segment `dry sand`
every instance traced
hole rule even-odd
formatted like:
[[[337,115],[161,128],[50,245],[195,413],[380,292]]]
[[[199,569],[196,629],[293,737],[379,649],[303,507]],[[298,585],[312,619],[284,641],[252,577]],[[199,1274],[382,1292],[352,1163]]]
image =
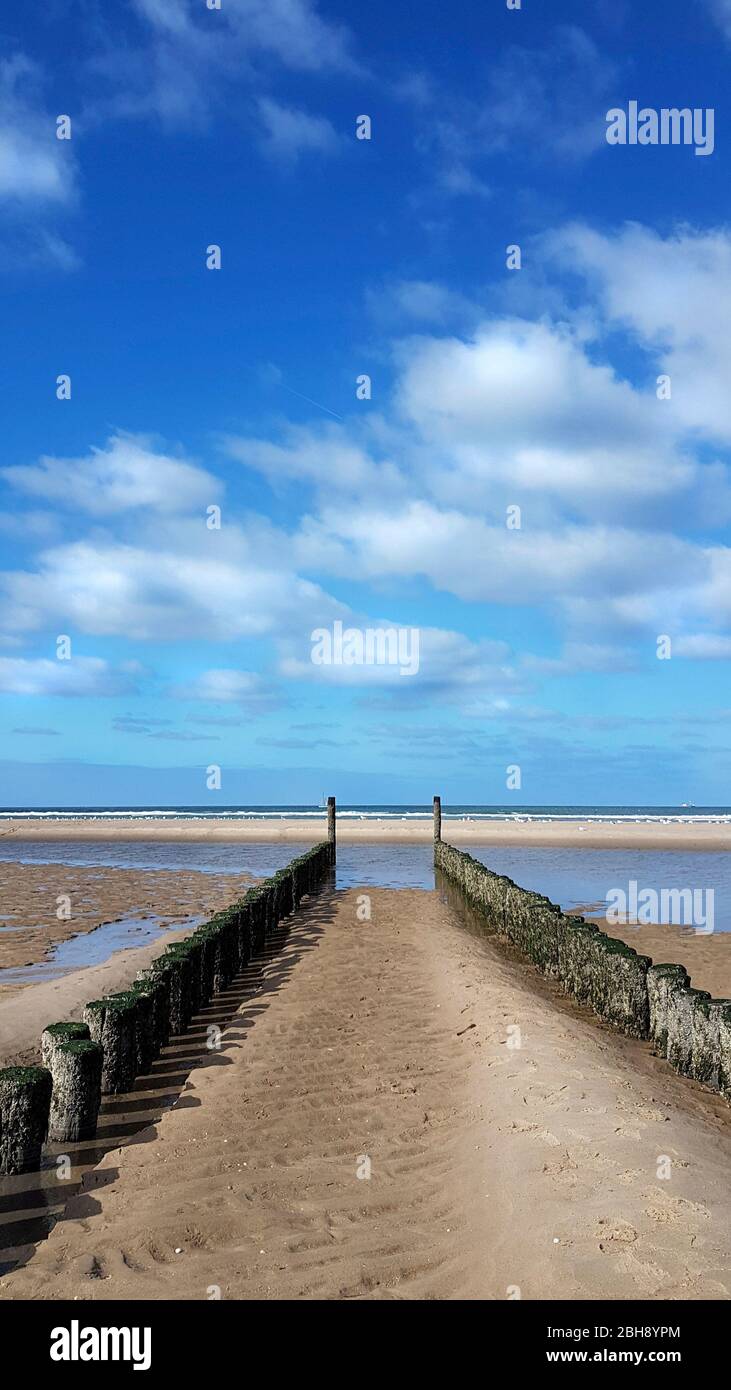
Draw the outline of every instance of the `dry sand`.
[[[728,1299],[731,1295],[728,1175],[731,1158],[731,1108],[699,1087],[675,1076],[650,1050],[599,1025],[498,943],[465,932],[460,913],[435,893],[370,889],[372,921],[357,920],[357,891],[324,894],[297,917],[281,954],[269,963],[263,993],[242,1008],[224,1035],[224,1049],[192,1070],[180,1105],[101,1162],[32,1261],[0,1282],[5,1299],[112,1298],[227,1299],[506,1299],[517,1285],[523,1298]],[[664,1157],[670,1160],[670,1181],[657,1176]]]
[[[716,998],[731,998],[731,932],[719,932],[708,936],[672,925],[608,925],[602,920],[589,918],[611,936],[620,938],[640,954],[649,957],[655,964],[672,963],[683,965],[690,975],[693,987],[706,990]]]
[[[444,820],[443,838],[458,844],[650,849],[731,850],[731,827],[728,823],[584,822],[493,821]],[[6,821],[0,834],[22,840],[182,841],[316,843],[326,837],[325,816],[311,819],[245,821],[217,819],[193,819],[182,821],[146,819],[109,820],[104,818],[83,820]],[[432,841],[432,820],[353,820],[340,817],[337,822],[337,836],[342,842],[403,843]]]

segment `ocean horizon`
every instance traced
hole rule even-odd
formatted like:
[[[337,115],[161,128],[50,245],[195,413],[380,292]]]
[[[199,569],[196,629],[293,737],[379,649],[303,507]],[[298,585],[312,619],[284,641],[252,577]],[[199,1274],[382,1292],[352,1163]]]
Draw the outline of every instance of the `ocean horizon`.
[[[563,821],[691,823],[731,823],[731,806],[660,805],[566,804],[535,805],[447,803],[442,802],[442,820],[505,821]],[[237,804],[213,807],[206,805],[155,806],[125,805],[44,806],[40,807],[17,806],[0,808],[0,820],[75,819],[166,819],[175,820],[198,819],[258,820],[310,818],[325,814],[325,804]],[[343,804],[336,807],[339,819],[429,820],[432,816],[432,804]]]

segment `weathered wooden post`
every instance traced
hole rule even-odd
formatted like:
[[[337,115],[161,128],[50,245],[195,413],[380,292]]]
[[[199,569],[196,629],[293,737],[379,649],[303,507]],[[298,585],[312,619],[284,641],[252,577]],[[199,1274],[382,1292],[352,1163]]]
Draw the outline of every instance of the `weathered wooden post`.
[[[43,1067],[9,1067],[0,1072],[0,1175],[15,1175],[39,1169],[42,1146],[47,1136],[52,1087],[51,1072]]]
[[[61,1142],[87,1140],[96,1134],[98,1114],[101,1102],[101,1087],[103,1060],[103,1049],[99,1043],[86,1038],[76,1038],[54,1044],[51,1056],[51,1069],[53,1084],[48,1131],[49,1139]]]
[[[333,796],[329,796],[327,802],[327,814],[328,840],[330,847],[330,853],[331,863],[334,865],[336,861],[336,798]]]
[[[433,837],[435,845],[441,841],[441,799],[438,795],[433,798]]]
[[[91,1040],[100,1043],[103,1049],[102,1095],[120,1094],[131,1090],[137,1074],[137,1055],[136,1026],[139,1008],[137,995],[130,991],[87,1003],[83,1010],[83,1021],[89,1025]]]
[[[74,1021],[48,1025],[43,1031],[41,1037],[42,1065],[53,1073],[52,1060],[55,1051],[58,1046],[74,1040],[90,1040],[90,1030],[88,1024]]]

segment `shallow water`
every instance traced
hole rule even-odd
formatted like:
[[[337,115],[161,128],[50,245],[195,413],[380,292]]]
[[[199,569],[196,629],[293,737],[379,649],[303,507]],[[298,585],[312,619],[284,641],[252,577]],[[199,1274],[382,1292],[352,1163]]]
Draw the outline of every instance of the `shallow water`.
[[[543,893],[567,911],[604,906],[610,889],[628,889],[631,879],[642,889],[671,889],[713,890],[715,930],[731,931],[731,856],[722,851],[588,849],[530,846],[470,846],[472,856],[525,887]],[[66,841],[42,842],[14,839],[0,843],[0,861],[172,870],[183,869],[212,873],[250,873],[260,878],[273,873],[301,852],[300,847],[284,843],[198,843],[147,841],[119,843]],[[368,886],[434,888],[431,844],[340,844],[338,848],[337,887]]]
[[[107,923],[89,932],[80,934],[58,944],[44,960],[24,967],[6,968],[0,972],[0,984],[5,985],[31,985],[58,978],[75,970],[105,963],[119,951],[148,944],[165,935],[166,931],[157,918],[138,918],[130,917]],[[192,930],[203,918],[194,918],[188,924]]]

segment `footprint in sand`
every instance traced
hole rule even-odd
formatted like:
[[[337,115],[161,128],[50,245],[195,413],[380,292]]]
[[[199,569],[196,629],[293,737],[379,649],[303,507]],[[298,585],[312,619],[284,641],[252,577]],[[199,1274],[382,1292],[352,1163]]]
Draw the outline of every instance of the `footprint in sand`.
[[[638,1232],[630,1223],[620,1220],[608,1221],[600,1218],[595,1231],[595,1235],[599,1242],[601,1248],[610,1243],[617,1243],[623,1245],[633,1244],[638,1238]]]
[[[653,1199],[645,1210],[647,1216],[657,1224],[677,1224],[687,1217],[692,1215],[708,1219],[710,1214],[707,1208],[701,1204],[695,1203],[682,1198],[674,1197],[666,1193],[653,1194]]]

